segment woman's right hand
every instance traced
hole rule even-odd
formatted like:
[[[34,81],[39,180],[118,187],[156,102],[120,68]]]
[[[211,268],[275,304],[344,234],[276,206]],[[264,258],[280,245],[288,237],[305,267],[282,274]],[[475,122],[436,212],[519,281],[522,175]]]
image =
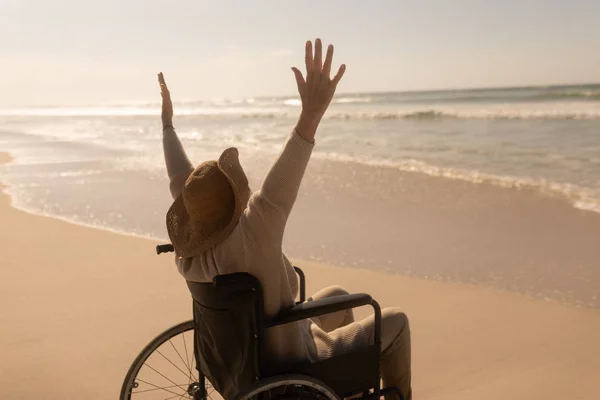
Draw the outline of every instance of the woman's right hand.
[[[164,75],[161,71],[158,75],[158,80],[160,85],[162,100],[162,109],[161,116],[163,127],[163,129],[167,127],[172,127],[173,107],[169,90],[164,79]]]

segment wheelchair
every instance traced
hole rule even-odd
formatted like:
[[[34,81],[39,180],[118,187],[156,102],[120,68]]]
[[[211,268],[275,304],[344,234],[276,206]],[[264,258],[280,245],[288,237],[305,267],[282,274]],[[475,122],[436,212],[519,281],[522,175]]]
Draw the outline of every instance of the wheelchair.
[[[372,400],[394,393],[403,400],[402,392],[396,387],[381,388],[379,361],[381,342],[381,311],[378,303],[367,294],[352,294],[305,302],[305,276],[300,268],[294,267],[299,279],[299,301],[290,310],[285,310],[272,320],[265,320],[261,282],[248,273],[238,273],[216,276],[212,283],[187,282],[193,301],[193,319],[174,326],[160,334],[145,347],[131,365],[122,384],[120,400],[155,399],[169,400],[182,399],[201,400],[223,398],[227,400],[282,400],[286,399],[337,400],[351,397]],[[361,306],[371,306],[375,313],[374,343],[328,359],[312,363],[308,361],[275,369],[262,358],[264,332],[272,327]],[[157,246],[157,254],[175,251],[171,244]]]

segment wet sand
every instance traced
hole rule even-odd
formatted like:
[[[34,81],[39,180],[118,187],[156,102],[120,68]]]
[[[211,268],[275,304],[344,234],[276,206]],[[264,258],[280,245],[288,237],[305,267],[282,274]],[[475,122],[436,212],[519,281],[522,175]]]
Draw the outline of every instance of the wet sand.
[[[476,284],[585,307],[600,308],[600,214],[575,208],[562,198],[543,194],[527,188],[517,189],[430,176],[388,168],[346,163],[312,160],[302,188],[302,194],[290,219],[285,243],[291,256],[343,266],[367,267],[405,275],[456,282]]]

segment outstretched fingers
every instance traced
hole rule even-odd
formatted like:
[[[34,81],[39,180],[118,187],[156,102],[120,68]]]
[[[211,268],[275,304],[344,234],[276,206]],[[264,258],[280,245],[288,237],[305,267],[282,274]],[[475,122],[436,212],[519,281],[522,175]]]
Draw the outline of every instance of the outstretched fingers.
[[[329,105],[336,90],[337,85],[346,71],[346,65],[341,65],[335,76],[331,78],[331,74],[334,52],[334,46],[330,44],[327,48],[324,61],[323,58],[323,45],[321,39],[317,38],[314,44],[314,50],[312,41],[307,41],[305,47],[305,53],[306,75],[303,75],[301,71],[296,67],[292,67],[302,102],[303,114],[318,121],[322,118]]]
[[[314,68],[315,72],[322,72],[323,68],[322,59],[322,44],[321,40],[317,38],[315,42]]]
[[[294,73],[298,88],[299,93],[302,98],[304,95],[306,82],[301,72],[298,68],[294,67],[292,67],[292,69],[293,73]]]
[[[307,74],[309,74],[313,72],[313,67],[314,61],[313,56],[312,43],[310,40],[306,42],[305,51],[305,61]]]
[[[161,94],[165,95],[169,93],[169,91],[165,81],[164,76],[162,72],[161,71],[158,75],[158,79],[160,86],[161,90]]]
[[[334,49],[333,45],[329,45],[327,49],[327,51],[325,61],[323,67],[323,74],[326,79],[330,79],[330,74],[333,56]]]
[[[337,85],[342,78],[345,72],[346,68],[345,64],[342,64],[338,70],[331,83],[335,86],[333,87],[337,86]]]

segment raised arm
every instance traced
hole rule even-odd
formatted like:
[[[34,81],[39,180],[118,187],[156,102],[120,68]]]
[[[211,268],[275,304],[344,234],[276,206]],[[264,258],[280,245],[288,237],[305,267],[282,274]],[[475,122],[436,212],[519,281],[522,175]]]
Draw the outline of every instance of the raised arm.
[[[257,241],[261,241],[268,245],[281,246],[284,228],[297,196],[314,144],[314,139],[318,126],[328,107],[334,94],[338,83],[344,74],[345,66],[341,66],[334,78],[330,78],[330,74],[333,57],[333,46],[329,45],[324,63],[322,59],[322,45],[321,40],[317,38],[313,55],[312,43],[308,41],[305,49],[306,79],[296,67],[292,68],[295,76],[302,103],[302,111],[294,130],[287,139],[283,149],[267,174],[259,191],[253,195],[246,210],[245,217],[246,228]]]
[[[170,181],[170,191],[174,199],[180,195],[186,180],[193,170],[193,166],[186,154],[184,149],[176,133],[172,123],[173,113],[173,107],[169,90],[164,79],[162,72],[158,76],[161,91],[162,101],[162,109],[161,116],[163,128],[163,147],[164,155],[167,171]]]

